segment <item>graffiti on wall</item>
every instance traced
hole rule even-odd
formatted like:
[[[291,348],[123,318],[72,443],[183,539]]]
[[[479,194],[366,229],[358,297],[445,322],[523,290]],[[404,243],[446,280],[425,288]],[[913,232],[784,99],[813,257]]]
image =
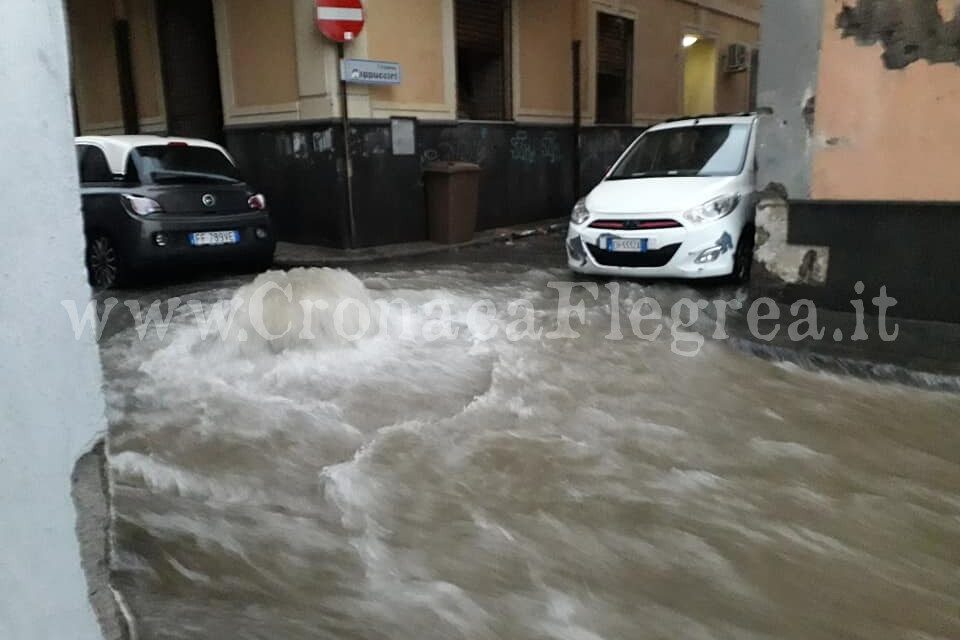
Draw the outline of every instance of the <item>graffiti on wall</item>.
[[[443,132],[438,142],[427,147],[421,154],[422,163],[451,160],[472,162],[482,166],[495,160],[498,153],[503,151],[504,142],[511,162],[523,166],[532,166],[542,163],[550,165],[558,165],[564,160],[563,147],[557,133],[553,131],[540,132],[536,130],[519,129],[508,139],[491,133],[486,126],[472,128],[452,128]]]
[[[472,162],[483,166],[492,155],[489,146],[489,133],[486,127],[481,127],[474,130],[463,130],[451,129],[443,131],[440,141],[433,146],[426,148],[421,155],[421,162],[425,164],[436,161],[461,161]]]

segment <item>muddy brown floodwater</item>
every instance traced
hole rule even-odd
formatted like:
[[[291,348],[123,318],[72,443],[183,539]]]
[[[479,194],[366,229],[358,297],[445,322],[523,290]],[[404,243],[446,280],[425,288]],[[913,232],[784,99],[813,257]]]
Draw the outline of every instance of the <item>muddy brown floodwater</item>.
[[[329,336],[277,348],[252,337],[244,344],[202,339],[187,314],[179,315],[163,340],[123,328],[102,342],[111,418],[109,464],[115,489],[116,531],[115,581],[135,615],[140,639],[570,639],[950,639],[960,637],[960,396],[816,373],[756,359],[712,342],[694,359],[673,354],[669,339],[608,341],[611,307],[607,298],[587,306],[587,324],[578,340],[509,339],[402,340],[374,337],[346,345]],[[486,298],[499,305],[498,327],[511,323],[505,305],[518,297],[530,300],[545,327],[555,323],[558,296],[546,283],[570,277],[551,259],[519,256],[470,262],[465,254],[460,262],[367,268],[356,275],[307,272],[297,275],[296,300],[359,295],[408,302],[413,312],[407,324],[418,330],[430,321],[429,300],[448,302],[455,322],[465,323],[471,304]],[[694,292],[682,284],[622,284],[625,298],[656,297],[668,309],[672,301]],[[238,288],[232,284],[201,292],[206,302],[232,299]],[[273,320],[286,318],[292,307],[272,298],[266,304]]]

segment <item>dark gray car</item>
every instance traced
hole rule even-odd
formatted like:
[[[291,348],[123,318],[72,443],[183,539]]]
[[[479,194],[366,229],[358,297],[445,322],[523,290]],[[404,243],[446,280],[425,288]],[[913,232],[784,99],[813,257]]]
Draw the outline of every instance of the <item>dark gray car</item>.
[[[77,138],[76,149],[80,172],[84,227],[87,243],[87,266],[91,284],[103,288],[127,284],[144,271],[187,265],[212,265],[264,269],[272,263],[275,241],[265,198],[242,180],[232,159],[220,145],[201,140],[147,136],[102,136]]]

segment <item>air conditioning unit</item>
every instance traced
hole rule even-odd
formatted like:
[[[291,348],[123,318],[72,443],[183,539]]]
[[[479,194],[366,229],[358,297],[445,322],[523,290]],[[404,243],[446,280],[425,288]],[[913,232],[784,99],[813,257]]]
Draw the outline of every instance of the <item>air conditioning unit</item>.
[[[743,72],[749,70],[750,64],[750,49],[748,45],[741,43],[733,43],[728,46],[725,62],[725,71],[728,73],[734,73]]]

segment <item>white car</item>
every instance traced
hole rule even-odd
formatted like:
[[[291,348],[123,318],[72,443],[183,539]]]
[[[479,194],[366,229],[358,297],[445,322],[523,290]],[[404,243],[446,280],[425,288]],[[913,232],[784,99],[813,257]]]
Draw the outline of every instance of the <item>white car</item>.
[[[668,122],[649,128],[625,151],[597,187],[574,207],[566,243],[569,267],[576,272],[591,275],[629,277],[706,278],[726,277],[740,282],[749,279],[753,251],[756,181],[755,153],[757,120],[755,115],[693,118]]]

